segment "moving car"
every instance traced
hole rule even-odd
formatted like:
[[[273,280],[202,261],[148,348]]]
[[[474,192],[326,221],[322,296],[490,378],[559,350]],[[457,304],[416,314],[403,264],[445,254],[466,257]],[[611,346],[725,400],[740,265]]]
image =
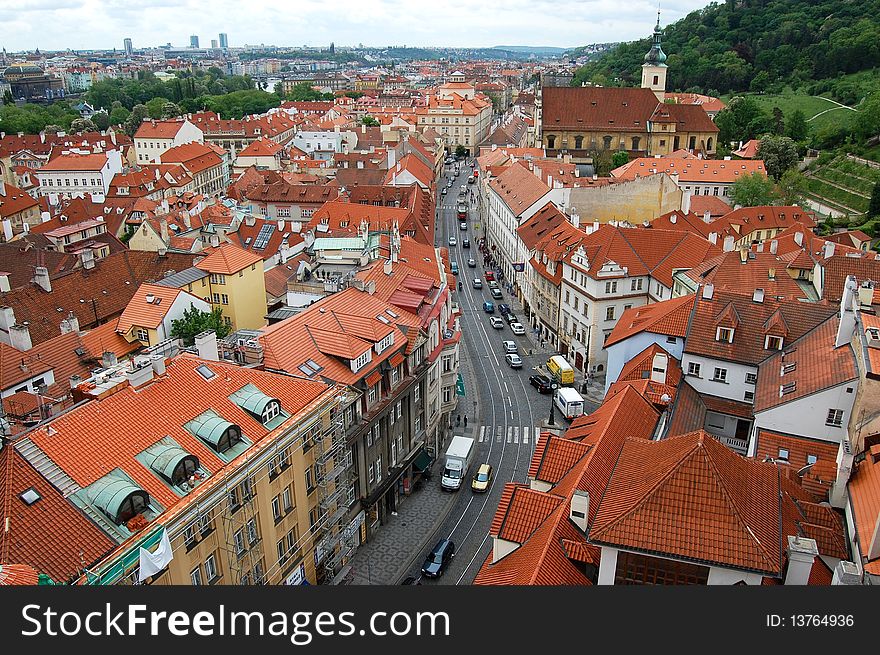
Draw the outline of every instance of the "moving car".
[[[474,475],[472,481],[471,487],[474,492],[482,493],[487,491],[491,482],[493,470],[489,464],[481,464]]]
[[[487,313],[494,313],[495,308],[494,307],[494,303],[493,303],[489,301],[484,301],[483,306],[484,311]]]
[[[547,376],[540,374],[536,374],[529,377],[529,383],[537,389],[541,394],[550,393],[552,390],[552,380]]]
[[[523,325],[517,322],[515,322],[510,324],[510,328],[514,335],[525,335],[525,329]]]
[[[467,262],[468,267],[474,268],[476,267],[476,263],[474,259],[473,258],[469,258]]]
[[[506,361],[511,368],[521,368],[523,363],[521,357],[517,354],[508,354],[504,357]]]
[[[502,299],[503,295],[499,288],[492,288],[491,290],[491,294],[494,300],[495,299]]]
[[[492,315],[489,320],[492,327],[496,329],[503,329],[504,325],[504,321],[500,317]]]
[[[493,271],[489,270],[488,269],[485,273],[485,279],[488,281],[493,281],[495,280],[495,276]]]
[[[475,278],[473,281],[472,285],[474,289],[482,289],[482,282],[479,278]]]
[[[441,576],[453,558],[455,553],[455,546],[453,542],[447,539],[441,539],[434,547],[428,555],[421,569],[421,573],[426,577],[437,578]]]
[[[505,353],[517,353],[517,346],[516,342],[510,340],[506,340],[501,342]]]
[[[467,223],[465,222],[461,222],[460,225],[460,230],[465,231],[467,230]]]
[[[463,240],[462,244],[463,248],[470,248],[470,242],[468,238],[466,236]]]
[[[506,304],[499,304],[498,308],[499,312],[503,315],[507,315],[510,311],[510,306]]]
[[[449,237],[449,242],[448,240],[449,246],[453,246],[457,245],[457,240],[455,236],[454,235]]]
[[[456,261],[451,261],[453,262],[450,262],[451,271],[454,275],[458,275],[459,271],[458,265]]]

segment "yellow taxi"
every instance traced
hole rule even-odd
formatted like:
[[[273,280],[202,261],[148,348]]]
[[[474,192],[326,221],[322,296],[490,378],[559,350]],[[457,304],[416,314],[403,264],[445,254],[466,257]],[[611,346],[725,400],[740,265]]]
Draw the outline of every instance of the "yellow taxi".
[[[479,467],[473,477],[471,487],[473,492],[477,492],[481,493],[487,491],[491,482],[492,476],[492,467],[488,464],[482,464]]]

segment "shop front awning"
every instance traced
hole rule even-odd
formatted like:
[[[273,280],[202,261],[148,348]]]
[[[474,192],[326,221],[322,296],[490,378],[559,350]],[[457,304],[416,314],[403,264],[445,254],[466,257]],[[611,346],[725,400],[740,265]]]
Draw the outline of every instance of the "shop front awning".
[[[432,457],[423,448],[413,463],[413,467],[420,472],[424,472],[429,469],[433,461]]]

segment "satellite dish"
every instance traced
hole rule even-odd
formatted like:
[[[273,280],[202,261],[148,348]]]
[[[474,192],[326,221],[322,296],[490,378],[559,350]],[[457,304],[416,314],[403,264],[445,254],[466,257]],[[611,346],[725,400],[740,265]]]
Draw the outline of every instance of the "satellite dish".
[[[669,403],[671,400],[671,396],[668,394],[663,394],[661,397],[661,401],[664,403]]]

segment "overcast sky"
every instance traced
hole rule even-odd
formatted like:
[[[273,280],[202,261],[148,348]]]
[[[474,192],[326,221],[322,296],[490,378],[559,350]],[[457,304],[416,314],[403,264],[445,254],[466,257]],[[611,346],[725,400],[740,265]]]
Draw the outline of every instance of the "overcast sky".
[[[656,18],[657,0],[294,0],[19,0],[0,3],[0,45],[10,52],[38,48],[45,50],[122,48],[124,37],[131,37],[136,48],[170,43],[174,46],[189,45],[189,36],[197,33],[204,48],[221,32],[229,34],[229,46],[258,45],[292,45],[327,46],[332,40],[337,46],[363,45],[382,46],[386,45],[476,47],[515,45],[573,47],[590,43],[632,40],[650,35]],[[662,26],[671,23],[695,9],[705,6],[709,0],[662,0]]]

